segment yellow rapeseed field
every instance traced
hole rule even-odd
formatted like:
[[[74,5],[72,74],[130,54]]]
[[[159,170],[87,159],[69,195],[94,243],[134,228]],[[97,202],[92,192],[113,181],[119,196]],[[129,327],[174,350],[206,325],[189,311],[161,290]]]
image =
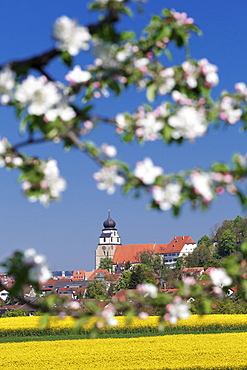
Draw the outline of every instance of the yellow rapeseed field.
[[[235,327],[243,326],[247,326],[247,315],[207,315],[203,316],[193,315],[187,320],[180,320],[176,326],[184,326],[193,328],[196,327],[214,325],[219,325],[223,327],[230,326],[230,327],[237,326]],[[11,330],[17,330],[34,329],[39,327],[40,317],[33,317],[26,316],[22,317],[18,317],[0,318],[0,331]],[[55,329],[72,328],[75,322],[74,318],[69,317],[64,318],[66,319],[60,319],[56,317],[51,317],[49,327]],[[130,327],[134,328],[149,327],[158,327],[158,316],[149,316],[147,320],[142,320],[136,317],[133,318],[132,323]],[[126,328],[126,318],[121,316],[122,317],[117,317],[119,324],[116,328]],[[90,324],[82,326],[86,328],[90,327]],[[91,324],[96,321],[94,318],[91,322]]]
[[[104,370],[127,370],[186,369],[247,369],[247,333],[223,333],[225,334],[173,335],[151,337],[108,339],[93,339],[50,341],[35,342],[5,343],[0,344],[0,364],[2,370],[60,370],[64,369],[77,370],[82,369],[93,370],[97,369]]]

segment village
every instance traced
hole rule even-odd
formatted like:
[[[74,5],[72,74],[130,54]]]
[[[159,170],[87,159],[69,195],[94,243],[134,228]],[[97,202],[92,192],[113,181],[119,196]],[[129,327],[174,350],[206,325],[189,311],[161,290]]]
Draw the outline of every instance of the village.
[[[0,291],[0,313],[1,315],[14,310],[21,310],[32,315],[35,314],[35,309],[32,304],[39,301],[43,297],[49,294],[55,294],[65,299],[69,302],[79,301],[81,307],[85,306],[88,300],[93,300],[98,302],[102,308],[108,304],[111,299],[128,299],[128,294],[131,290],[135,291],[137,285],[143,282],[150,282],[158,287],[159,291],[169,294],[174,295],[178,292],[176,285],[176,280],[181,280],[185,277],[191,277],[203,285],[210,285],[209,273],[212,268],[196,267],[191,267],[179,268],[179,260],[192,254],[197,246],[196,242],[189,236],[176,236],[168,244],[147,244],[121,245],[121,238],[116,227],[116,222],[110,217],[110,211],[108,211],[108,217],[103,223],[103,228],[99,239],[99,243],[95,251],[95,269],[91,271],[80,270],[66,271],[51,271],[51,278],[44,284],[40,284],[40,289],[38,293],[31,285],[24,287],[23,296],[25,303],[8,299],[8,290],[14,283],[14,279],[3,272],[0,275],[1,284],[7,288]],[[158,268],[148,268],[145,259],[158,263],[159,267],[166,271],[166,278],[160,273]],[[228,291],[228,297],[236,295],[236,287],[231,287]],[[132,273],[132,284],[129,283],[130,277]]]

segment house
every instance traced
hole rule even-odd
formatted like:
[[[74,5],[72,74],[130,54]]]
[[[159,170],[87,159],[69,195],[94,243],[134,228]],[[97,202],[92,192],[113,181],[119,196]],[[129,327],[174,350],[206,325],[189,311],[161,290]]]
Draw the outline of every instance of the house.
[[[191,276],[198,279],[199,278],[201,277],[204,272],[205,272],[203,267],[191,267],[189,268],[183,268],[182,271],[182,276]]]
[[[8,291],[4,289],[0,291],[0,298],[5,302],[8,296]]]
[[[114,263],[115,272],[120,272],[127,261],[131,262],[131,264],[135,264],[140,263],[140,255],[145,252],[149,253],[159,253],[164,264],[174,268],[179,257],[187,256],[188,254],[192,253],[197,246],[196,242],[189,236],[179,236],[175,237],[167,244],[158,244],[154,243],[148,244],[141,244],[121,245],[121,239],[116,228],[116,222],[110,218],[110,212],[108,212],[108,218],[103,223],[104,228],[99,238],[99,243],[95,255],[95,265],[97,270],[101,259],[106,258],[111,258]]]
[[[83,270],[75,270],[77,271],[73,271],[72,280],[85,280],[85,271]]]

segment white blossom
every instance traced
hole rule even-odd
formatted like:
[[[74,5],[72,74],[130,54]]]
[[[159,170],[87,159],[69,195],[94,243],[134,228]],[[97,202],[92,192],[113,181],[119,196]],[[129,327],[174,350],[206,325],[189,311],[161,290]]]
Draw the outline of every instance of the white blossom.
[[[235,90],[239,93],[245,98],[247,97],[247,87],[245,83],[241,82],[237,83],[236,83],[234,87],[235,87]]]
[[[138,284],[137,286],[137,290],[143,293],[144,293],[145,296],[148,296],[154,299],[157,298],[158,290],[158,288],[152,284],[148,283],[144,283],[142,284]]]
[[[195,171],[191,173],[190,178],[191,183],[194,188],[194,191],[202,196],[206,202],[211,202],[214,197],[214,195],[212,189],[212,179],[210,174],[205,173],[201,173],[197,171]]]
[[[173,10],[170,12],[172,13],[175,20],[176,20],[178,25],[192,24],[194,23],[194,19],[193,18],[189,18],[187,15],[187,13],[183,12],[180,13],[180,12]]]
[[[147,141],[153,141],[157,139],[161,136],[160,132],[164,126],[164,122],[161,122],[163,121],[157,119],[153,113],[154,112],[148,112],[144,117],[137,120],[136,123],[137,128],[136,133],[137,136],[142,138]]]
[[[77,301],[73,301],[69,302],[69,308],[73,310],[76,310],[80,309],[80,303]]]
[[[176,113],[168,118],[168,124],[174,128],[171,135],[176,140],[182,137],[187,139],[192,140],[199,136],[201,136],[206,132],[207,128],[207,123],[205,117],[204,110],[198,110],[193,107],[183,106],[185,107],[180,108]]]
[[[55,83],[48,81],[45,76],[37,77],[30,75],[17,88],[15,94],[15,99],[24,107],[28,105],[27,109],[29,114],[38,115],[38,116],[44,114],[51,108],[61,100],[61,95],[56,87]]]
[[[90,80],[92,76],[90,72],[88,71],[83,71],[79,65],[76,65],[65,77],[66,80],[72,83],[76,83],[74,84],[80,83],[84,83]]]
[[[125,44],[123,49],[121,49],[118,51],[117,51],[116,55],[116,59],[117,61],[122,63],[123,62],[124,62],[131,56],[132,52],[132,45],[130,43],[126,43],[128,44]]]
[[[224,96],[221,101],[220,106],[221,111],[220,114],[220,118],[227,121],[227,123],[231,124],[235,124],[237,121],[241,119],[242,114],[242,110],[240,108],[236,108],[232,105],[234,105],[233,100],[230,96]]]
[[[39,282],[40,284],[44,284],[50,277],[51,279],[51,274],[48,269],[46,262],[46,257],[42,255],[37,254],[35,250],[36,249],[30,248],[25,251],[23,257],[23,261],[26,265],[30,266],[29,275],[29,277],[31,280]]]
[[[155,166],[154,165],[151,159],[147,157],[143,161],[137,162],[136,167],[134,171],[134,175],[141,180],[144,184],[149,185],[153,184],[153,183],[157,177],[163,174],[163,170],[161,167]]]
[[[167,68],[161,71],[159,74],[160,77],[164,78],[164,82],[159,86],[159,93],[162,95],[164,95],[172,90],[175,85],[175,80],[174,78],[175,74],[174,69],[170,67],[171,68]]]
[[[161,95],[164,95],[169,92],[174,88],[175,84],[175,82],[174,78],[168,78],[160,85],[158,90]]]
[[[11,95],[11,93],[15,85],[15,73],[7,66],[0,71],[0,103],[2,104],[6,104],[9,102]]]
[[[109,42],[106,42],[102,40],[96,39],[98,40],[94,40],[94,54],[96,58],[95,61],[95,65],[98,66],[111,67],[115,67],[118,65],[118,61],[116,58],[116,52],[118,48],[118,46]]]
[[[213,284],[214,285],[221,288],[225,286],[230,286],[232,283],[232,279],[227,273],[225,269],[221,268],[216,268],[210,270],[209,274]]]
[[[164,315],[164,319],[169,321],[172,325],[175,325],[177,323],[178,319],[188,319],[190,316],[189,305],[187,302],[183,301],[182,302],[182,298],[178,296],[176,296],[173,301],[173,303],[167,305],[166,308],[168,312],[169,313]]]
[[[161,210],[168,210],[173,206],[175,206],[179,204],[181,196],[181,191],[182,189],[180,185],[175,183],[170,183],[162,187],[158,186],[154,186],[152,189],[152,193],[154,201],[158,204]]]
[[[112,165],[108,167],[103,167],[100,171],[93,174],[93,178],[98,182],[97,187],[100,190],[106,190],[108,194],[113,194],[116,190],[116,186],[114,185],[123,185],[125,181],[123,177],[119,175],[118,174],[118,168],[116,165]]]
[[[149,63],[149,59],[147,58],[141,58],[139,59],[138,59],[134,61],[134,65],[137,69],[141,69],[143,67],[147,66]]]
[[[78,25],[76,20],[71,19],[66,16],[62,16],[56,20],[53,30],[53,36],[58,42],[57,47],[59,50],[66,51],[73,56],[77,55],[81,50],[88,50],[89,46],[88,42],[91,40],[91,36],[87,28]]]
[[[102,144],[101,148],[103,153],[110,158],[112,158],[116,156],[117,152],[117,150],[115,146],[106,144]]]
[[[50,199],[59,199],[60,193],[66,189],[66,181],[60,175],[56,160],[49,160],[46,162],[42,163],[41,168],[43,172],[44,176],[43,180],[40,182],[40,186],[43,191],[40,195],[29,196],[29,202],[35,202],[40,201],[41,204],[46,205],[49,203]],[[26,192],[33,186],[29,181],[25,181],[22,186],[22,189]]]
[[[187,95],[183,94],[180,92],[176,90],[175,90],[173,91],[172,91],[171,95],[173,100],[177,103],[181,104],[182,105],[190,105],[192,104],[192,100],[187,97]]]
[[[217,85],[219,82],[219,78],[217,73],[216,73],[218,69],[216,65],[211,64],[206,58],[204,58],[198,61],[199,68],[202,74],[205,76],[205,80],[209,88]]]
[[[159,76],[163,78],[171,78],[175,76],[175,72],[173,68],[171,67],[167,68],[166,68],[159,73]]]
[[[64,121],[66,122],[71,120],[72,119],[76,116],[76,113],[73,108],[65,104],[61,105],[56,108],[49,109],[45,114],[45,118],[48,122],[52,122],[54,121],[59,117]]]
[[[7,149],[6,144],[6,140],[0,140],[0,155],[4,155],[6,153]]]
[[[12,160],[13,165],[17,167],[20,167],[23,163],[23,159],[20,157],[14,157]]]
[[[197,87],[198,83],[197,82],[197,67],[190,62],[188,61],[184,61],[181,66],[185,74],[185,79],[187,84],[190,88],[194,88]]]
[[[108,326],[114,326],[118,325],[118,320],[114,317],[115,313],[115,309],[113,305],[109,304],[103,310],[101,314],[105,321]]]
[[[150,315],[146,312],[140,312],[138,315],[138,317],[142,320],[146,320],[149,316]]]
[[[61,192],[65,190],[66,188],[66,182],[63,178],[59,176],[59,170],[57,166],[57,161],[55,160],[49,160],[44,166],[43,171],[44,175],[44,179],[47,183],[48,188],[50,189],[51,196],[54,198],[59,198]]]
[[[125,116],[124,114],[120,113],[118,114],[117,115],[115,119],[117,124],[117,127],[122,130],[127,129],[128,127],[128,121]]]

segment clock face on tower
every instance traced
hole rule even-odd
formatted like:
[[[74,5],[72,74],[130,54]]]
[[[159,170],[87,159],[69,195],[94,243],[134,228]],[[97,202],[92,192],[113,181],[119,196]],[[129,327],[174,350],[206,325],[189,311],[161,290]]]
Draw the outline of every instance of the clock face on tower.
[[[104,245],[102,248],[103,252],[106,248]]]

